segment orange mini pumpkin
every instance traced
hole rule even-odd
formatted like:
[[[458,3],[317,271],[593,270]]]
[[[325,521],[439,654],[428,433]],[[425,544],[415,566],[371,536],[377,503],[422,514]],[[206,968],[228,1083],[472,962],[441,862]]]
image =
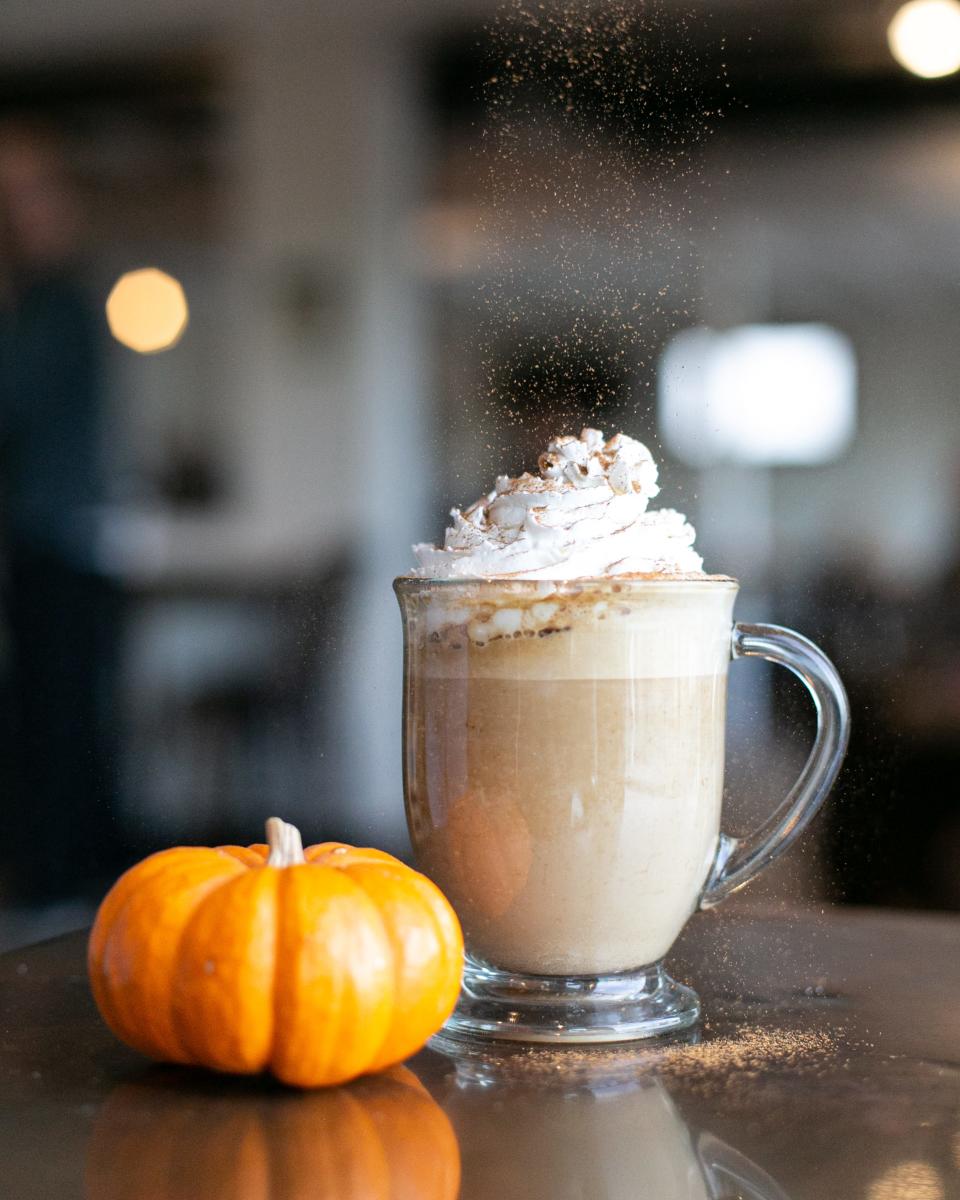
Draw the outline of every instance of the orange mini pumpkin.
[[[459,991],[463,946],[458,920],[438,888],[425,877],[384,852],[329,842],[304,849],[296,828],[272,817],[267,823],[269,845],[173,848],[151,856],[124,873],[102,902],[89,942],[88,967],[94,997],[107,1024],[123,1041],[152,1058],[247,1074],[269,1069],[285,1083],[305,1087],[338,1083],[398,1063],[421,1047],[449,1015]]]

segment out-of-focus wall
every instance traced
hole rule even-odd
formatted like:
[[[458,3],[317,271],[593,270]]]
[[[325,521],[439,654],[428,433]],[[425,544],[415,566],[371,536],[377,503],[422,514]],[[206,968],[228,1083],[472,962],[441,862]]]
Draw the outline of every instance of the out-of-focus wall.
[[[422,189],[425,122],[417,59],[408,40],[348,19],[290,7],[274,11],[269,28],[239,49],[238,212],[233,234],[238,249],[237,294],[246,298],[234,327],[238,410],[249,501],[271,536],[296,537],[300,548],[345,550],[352,570],[341,670],[338,723],[351,821],[389,839],[402,839],[398,705],[401,662],[399,619],[388,581],[409,566],[409,546],[422,531],[432,469],[422,289],[413,256],[413,220]],[[296,288],[314,291],[306,329],[297,327]]]
[[[944,570],[954,556],[960,440],[958,298],[957,114],[945,87],[924,103],[904,87],[889,93],[882,23],[869,6],[850,0],[849,38],[871,45],[867,62],[826,38],[821,61],[801,63],[791,84],[775,29],[762,29],[775,51],[752,95],[767,107],[731,105],[697,166],[689,195],[649,176],[639,182],[676,217],[682,234],[659,243],[655,203],[636,256],[579,202],[589,193],[601,208],[631,167],[624,152],[609,173],[599,153],[575,205],[553,204],[570,181],[561,139],[533,137],[493,193],[481,159],[488,113],[457,120],[428,87],[428,64],[449,54],[450,32],[459,27],[484,78],[481,24],[497,6],[368,0],[360,5],[163,0],[149,6],[97,0],[51,13],[25,0],[8,0],[0,12],[0,64],[42,76],[141,61],[203,60],[211,122],[201,151],[209,203],[176,207],[174,184],[111,225],[111,191],[102,185],[96,287],[104,294],[117,273],[152,256],[184,281],[193,322],[175,352],[147,359],[114,347],[110,368],[114,398],[130,439],[121,449],[145,473],[161,470],[170,442],[210,444],[226,484],[216,504],[192,511],[137,496],[116,544],[138,612],[131,663],[147,720],[164,685],[214,750],[222,819],[258,817],[266,799],[251,773],[241,802],[224,726],[246,722],[243,751],[254,765],[289,752],[283,738],[258,743],[276,708],[306,741],[325,764],[295,796],[278,789],[289,814],[318,830],[404,845],[399,766],[400,624],[388,583],[409,565],[410,542],[440,536],[448,505],[472,500],[500,466],[490,445],[508,439],[490,402],[489,321],[562,333],[576,264],[570,245],[647,301],[668,283],[670,300],[637,318],[645,341],[630,364],[638,402],[616,422],[651,441],[664,461],[664,497],[694,519],[708,567],[744,577],[741,617],[791,619],[818,605],[813,582],[840,563],[893,604]],[[852,339],[860,368],[858,437],[844,459],[823,468],[693,470],[659,452],[654,407],[656,350],[683,323],[724,326],[757,321],[827,321]],[[734,787],[740,760],[757,772],[756,745],[773,743],[773,688],[756,666],[737,674],[732,729]],[[149,837],[201,819],[190,807],[196,776],[153,729],[155,774],[172,785],[153,792]],[[277,592],[322,617],[322,579],[341,571],[347,589],[325,650],[286,627],[288,608],[271,609]],[[750,789],[758,810],[783,789],[806,744],[802,727],[777,741]],[[532,271],[546,301],[497,315],[477,304],[480,288],[513,270]],[[874,70],[874,90],[859,103],[832,105],[801,88],[832,73],[848,81]],[[739,6],[723,7],[714,23],[742,67],[752,38]],[[104,92],[104,155],[130,153],[130,132]],[[828,6],[809,5],[818,28],[832,27]],[[208,664],[216,686],[187,688]],[[170,177],[194,159],[171,155]],[[133,784],[148,774],[134,754]]]
[[[163,359],[143,359],[119,350],[113,384],[142,464],[173,430],[190,439],[189,405],[205,409],[229,486],[215,513],[176,515],[155,511],[118,538],[142,589],[176,580],[200,590],[283,579],[293,583],[335,561],[349,573],[343,642],[324,664],[331,711],[318,730],[335,794],[316,797],[318,815],[326,824],[401,846],[404,838],[399,778],[400,626],[389,580],[410,565],[410,544],[423,535],[432,483],[429,360],[414,234],[428,151],[422,56],[405,14],[377,4],[346,10],[330,5],[183,4],[166,0],[148,11],[103,0],[87,7],[82,22],[66,10],[53,26],[16,0],[0,20],[12,33],[5,52],[42,64],[216,46],[224,117],[220,152],[225,202],[216,244],[202,252],[208,278],[190,287],[198,250],[168,245],[164,263],[182,276],[195,312],[183,349]],[[215,385],[205,392],[197,348],[214,363]]]
[[[959,184],[950,150],[960,135],[960,117],[946,110],[897,119],[846,121],[833,116],[806,121],[802,139],[784,122],[743,122],[732,138],[722,137],[706,168],[726,198],[716,230],[704,246],[704,321],[719,326],[755,321],[824,321],[850,337],[858,359],[859,420],[855,442],[843,459],[827,466],[777,470],[772,486],[776,525],[769,566],[794,582],[837,560],[910,588],[943,571],[957,547],[957,476],[960,460],[960,341],[953,333],[960,318],[960,211],[952,199]],[[731,546],[708,513],[703,528],[725,554],[736,553],[737,530],[730,530]]]

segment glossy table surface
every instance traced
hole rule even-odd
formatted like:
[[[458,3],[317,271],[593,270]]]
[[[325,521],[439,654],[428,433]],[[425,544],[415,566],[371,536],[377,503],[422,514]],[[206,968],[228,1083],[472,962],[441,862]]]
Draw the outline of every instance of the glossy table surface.
[[[298,1094],[261,1079],[233,1080],[183,1068],[150,1065],[115,1041],[96,1016],[83,971],[84,935],[71,935],[0,958],[0,1192],[14,1200],[218,1200],[397,1197],[580,1200],[760,1200],[949,1200],[960,1193],[960,918],[852,910],[702,915],[692,921],[672,961],[673,973],[699,987],[706,1014],[696,1041],[585,1049],[515,1048],[449,1055],[428,1049],[392,1075],[318,1093]]]

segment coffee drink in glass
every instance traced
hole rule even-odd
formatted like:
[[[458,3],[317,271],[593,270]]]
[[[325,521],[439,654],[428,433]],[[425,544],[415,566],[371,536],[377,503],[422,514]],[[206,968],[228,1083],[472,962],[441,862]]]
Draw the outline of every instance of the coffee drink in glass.
[[[467,953],[463,994],[444,1032],[450,1037],[567,1041],[625,1041],[691,1025],[700,1013],[695,993],[670,979],[660,964],[690,914],[738,888],[790,844],[811,819],[833,782],[845,747],[847,712],[843,689],[832,666],[810,642],[778,627],[732,625],[736,581],[703,573],[692,530],[680,513],[647,507],[658,490],[656,467],[643,445],[621,435],[608,441],[586,429],[580,438],[556,439],[540,459],[540,475],[498,480],[495,491],[462,514],[455,510],[444,548],[417,546],[418,572],[395,583],[405,624],[404,783],[409,827],[418,864],[447,893],[463,924]],[[807,767],[785,803],[754,836],[739,841],[721,834],[726,676],[731,657],[758,655],[786,664],[808,684],[818,709],[819,730]]]

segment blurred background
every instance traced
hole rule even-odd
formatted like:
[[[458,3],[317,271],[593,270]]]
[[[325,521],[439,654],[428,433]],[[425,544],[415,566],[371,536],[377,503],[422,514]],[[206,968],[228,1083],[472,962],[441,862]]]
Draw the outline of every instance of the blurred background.
[[[0,525],[2,709],[0,947],[81,925],[115,874],[142,854],[178,841],[256,841],[265,815],[279,811],[311,837],[369,841],[406,854],[399,767],[400,625],[389,581],[411,565],[410,542],[441,537],[448,508],[488,490],[497,471],[532,466],[548,435],[590,424],[643,438],[661,461],[662,498],[692,519],[707,569],[741,577],[740,617],[796,625],[834,656],[851,693],[855,726],[849,762],[813,837],[748,898],[960,909],[960,78],[960,10],[951,0],[907,6],[862,0],[719,0],[708,9],[670,1],[498,8],[481,0],[276,1],[172,0],[6,0],[0,11]],[[803,760],[813,727],[798,685],[754,663],[731,670],[729,815],[742,830],[780,799]]]

